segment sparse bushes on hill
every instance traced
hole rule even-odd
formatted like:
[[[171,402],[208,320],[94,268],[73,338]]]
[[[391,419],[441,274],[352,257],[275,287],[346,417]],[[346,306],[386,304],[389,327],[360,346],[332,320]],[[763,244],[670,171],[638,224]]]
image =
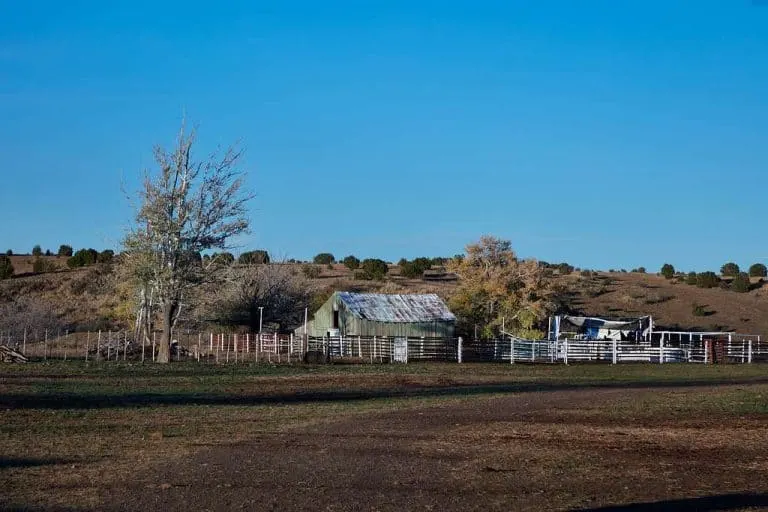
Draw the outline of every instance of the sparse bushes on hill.
[[[646,273],[646,268],[644,267],[637,267],[639,268],[632,269],[631,272],[636,273],[642,273],[642,274]]]
[[[720,279],[714,272],[708,271],[697,274],[696,285],[701,288],[713,288],[718,286],[720,282]]]
[[[74,253],[74,255],[67,260],[67,265],[71,268],[76,268],[91,265],[97,262],[99,254],[95,249],[90,248],[88,249],[81,249]]]
[[[114,258],[114,250],[107,249],[98,254],[97,259],[97,263],[107,264],[112,262]]]
[[[671,279],[673,278],[675,274],[675,270],[674,266],[668,263],[665,263],[661,268],[661,275],[667,279]]]
[[[733,277],[737,276],[740,272],[740,267],[736,263],[730,262],[721,267],[721,275],[728,277]]]
[[[40,256],[44,253],[43,252],[40,245],[35,245],[32,250],[32,255],[35,256]]]
[[[73,256],[73,248],[69,245],[63,244],[59,247],[57,255],[61,257],[69,257]]]
[[[52,272],[58,270],[58,266],[53,262],[42,258],[38,256],[34,259],[33,264],[33,272],[37,273],[41,273]]]
[[[411,261],[405,260],[400,260],[399,264],[401,271],[401,275],[407,278],[413,279],[422,277],[424,272],[432,267],[432,260],[425,257],[420,257]]]
[[[768,277],[768,268],[763,263],[757,263],[750,266],[749,271],[749,275],[752,277],[762,277],[760,278]]]
[[[247,265],[266,264],[270,263],[270,258],[268,252],[265,250],[255,250],[242,253],[238,258],[238,263],[243,265]]]
[[[693,316],[702,317],[707,316],[708,314],[707,310],[705,305],[694,303],[692,306],[692,312]]]
[[[5,255],[0,255],[0,279],[6,279],[11,277],[14,273],[14,268],[9,257]]]
[[[367,259],[363,260],[361,266],[362,271],[360,274],[360,278],[368,280],[382,280],[388,272],[388,266],[386,262],[380,259]]]
[[[350,270],[354,271],[360,267],[360,260],[353,255],[347,255],[341,262]]]
[[[13,251],[12,249],[8,249],[5,254],[8,256],[12,256],[13,255]]]
[[[306,263],[301,266],[302,273],[306,278],[313,279],[319,277],[321,273],[321,268],[313,264]]]
[[[687,274],[685,279],[685,283],[692,286],[696,286],[698,282],[698,278],[696,272],[691,271]]]
[[[751,284],[750,279],[748,273],[742,272],[735,276],[730,285],[730,289],[735,292],[742,293],[748,292],[751,288]]]
[[[325,265],[335,263],[335,257],[330,253],[319,253],[314,257],[313,262],[316,264],[321,264]]]

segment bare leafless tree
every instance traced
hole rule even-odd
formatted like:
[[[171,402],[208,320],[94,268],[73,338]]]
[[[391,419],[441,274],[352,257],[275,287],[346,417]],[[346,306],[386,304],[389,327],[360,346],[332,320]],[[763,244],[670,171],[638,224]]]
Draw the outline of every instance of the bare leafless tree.
[[[302,322],[305,308],[308,307],[314,290],[296,266],[287,264],[234,265],[227,270],[225,284],[220,287],[220,293],[213,297],[209,305],[209,315],[221,323],[248,327],[256,332],[263,317],[263,324],[282,330],[297,326]]]
[[[16,343],[21,341],[26,331],[31,337],[34,332],[39,338],[45,330],[52,332],[62,329],[63,325],[58,318],[50,304],[36,300],[19,297],[12,302],[0,305],[0,343],[4,343],[9,335]]]
[[[248,231],[247,204],[254,196],[243,188],[244,173],[239,167],[243,152],[235,145],[223,150],[219,150],[202,160],[196,160],[193,151],[196,140],[196,130],[187,133],[183,122],[176,143],[172,150],[156,147],[154,153],[157,168],[146,172],[140,192],[135,225],[125,238],[123,244],[133,268],[137,286],[138,306],[137,327],[151,328],[151,323],[157,310],[162,328],[157,361],[169,363],[172,329],[182,307],[191,297],[190,290],[210,277],[214,261],[204,264],[200,252],[210,249],[226,249],[229,239]]]

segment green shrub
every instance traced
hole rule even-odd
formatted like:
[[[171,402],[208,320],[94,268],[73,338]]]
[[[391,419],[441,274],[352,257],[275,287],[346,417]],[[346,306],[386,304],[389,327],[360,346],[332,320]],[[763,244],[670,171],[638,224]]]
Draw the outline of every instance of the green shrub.
[[[107,264],[112,262],[114,258],[114,250],[107,249],[98,254],[97,259],[97,263]],[[199,257],[199,253],[197,256]]]
[[[313,262],[316,264],[321,264],[325,265],[330,264],[335,262],[335,257],[330,253],[319,253],[314,257]]]
[[[356,257],[352,255],[347,255],[341,262],[350,270],[354,271],[360,267],[360,260]]]
[[[707,316],[708,314],[707,310],[705,305],[694,303],[692,306],[692,313],[694,316],[701,317]]]
[[[12,256],[13,255],[13,251],[12,249],[8,249],[6,252],[7,257],[8,256]]]
[[[59,247],[57,255],[61,257],[71,257],[73,254],[73,248],[69,245],[63,244]]]
[[[667,279],[671,279],[675,274],[675,270],[674,266],[668,263],[665,263],[661,268],[661,275]]]
[[[361,264],[362,273],[361,278],[369,280],[382,280],[388,272],[388,266],[386,262],[380,259],[364,259]]]
[[[697,274],[696,281],[696,285],[701,288],[713,288],[718,286],[720,282],[720,279],[714,272],[708,271]]]
[[[687,274],[685,279],[685,283],[692,286],[696,286],[698,282],[698,278],[697,273],[692,271]]]
[[[88,249],[81,249],[75,252],[73,256],[67,259],[67,265],[71,268],[76,268],[91,265],[97,262],[99,254],[95,249],[90,248]]]
[[[14,273],[14,268],[12,264],[11,259],[6,255],[0,255],[0,279],[6,279],[11,277]]]
[[[44,253],[43,252],[40,245],[35,245],[32,250],[32,255],[35,256],[40,256]]]
[[[757,263],[750,266],[749,271],[749,275],[752,277],[762,277],[760,278],[768,277],[768,268],[763,263]]]
[[[266,264],[270,263],[270,258],[268,252],[265,250],[252,250],[254,251],[243,252],[238,258],[238,263],[243,265],[247,265]]]
[[[401,270],[401,275],[407,278],[413,279],[422,277],[424,272],[432,267],[432,262],[429,258],[421,257],[415,259],[412,261],[406,261],[400,266]]]
[[[742,272],[735,276],[730,285],[730,289],[735,292],[742,293],[748,292],[751,288],[751,284],[750,279],[748,273]]]
[[[739,266],[736,263],[730,262],[721,267],[721,275],[728,277],[733,277],[737,276],[740,272]]]
[[[38,256],[34,259],[33,264],[33,272],[37,273],[41,273],[52,272],[58,270],[58,266],[53,262],[42,258]]]

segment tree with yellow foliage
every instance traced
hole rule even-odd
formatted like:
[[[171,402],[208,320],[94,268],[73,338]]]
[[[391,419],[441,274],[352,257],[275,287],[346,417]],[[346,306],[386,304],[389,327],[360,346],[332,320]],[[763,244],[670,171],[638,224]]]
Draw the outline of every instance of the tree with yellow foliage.
[[[473,335],[476,326],[481,337],[488,338],[500,335],[503,323],[505,332],[525,338],[540,338],[544,333],[536,328],[556,307],[554,285],[537,261],[532,259],[519,259],[511,246],[511,242],[490,236],[482,236],[478,242],[466,246],[466,254],[461,258],[453,258],[446,267],[459,276],[458,287],[449,301],[452,310],[458,317],[457,331],[465,335]]]

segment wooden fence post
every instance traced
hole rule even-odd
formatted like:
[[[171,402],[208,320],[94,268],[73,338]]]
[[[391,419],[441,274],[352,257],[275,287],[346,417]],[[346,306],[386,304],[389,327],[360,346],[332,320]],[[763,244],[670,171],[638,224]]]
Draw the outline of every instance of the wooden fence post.
[[[612,364],[617,364],[617,340],[614,339],[612,345]]]
[[[510,364],[514,364],[515,362],[515,339],[514,337],[510,337]]]
[[[569,348],[568,339],[566,338],[563,343],[564,357],[564,364],[568,366],[568,350]]]
[[[751,338],[748,342],[748,348],[747,361],[750,365],[752,363],[753,349],[753,344]]]
[[[458,337],[457,346],[457,361],[460,365],[462,362],[462,358],[463,346],[462,348],[463,341],[462,337]]]

